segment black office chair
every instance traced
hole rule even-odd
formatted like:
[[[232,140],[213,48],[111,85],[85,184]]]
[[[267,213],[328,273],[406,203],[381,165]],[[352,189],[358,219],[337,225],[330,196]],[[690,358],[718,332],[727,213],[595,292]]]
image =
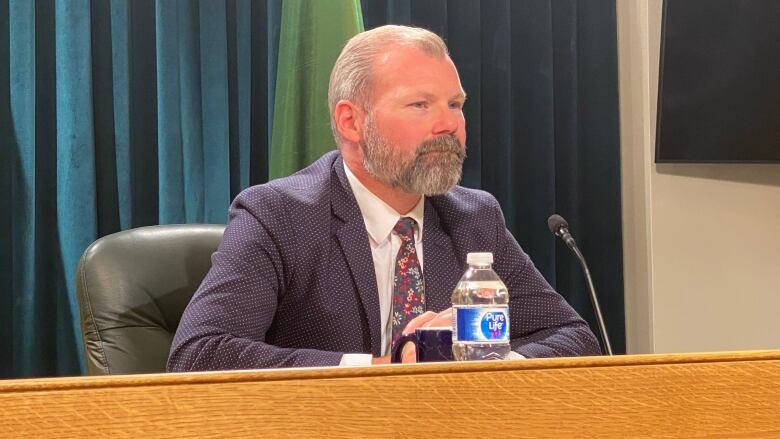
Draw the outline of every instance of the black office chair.
[[[159,225],[128,230],[103,237],[88,247],[81,258],[77,271],[77,289],[87,370],[90,375],[125,374],[164,372],[171,343],[184,309],[211,266],[211,256],[220,242],[225,226],[221,225]]]

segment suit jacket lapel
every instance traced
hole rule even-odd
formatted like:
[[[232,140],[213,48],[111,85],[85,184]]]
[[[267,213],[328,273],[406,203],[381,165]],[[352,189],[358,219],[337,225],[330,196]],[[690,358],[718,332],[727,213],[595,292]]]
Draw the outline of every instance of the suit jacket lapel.
[[[335,217],[334,222],[334,233],[340,245],[357,290],[368,321],[368,327],[370,332],[372,355],[381,356],[381,321],[377,285],[372,256],[364,221],[345,174],[343,161],[340,156],[334,163],[333,172],[334,178],[331,179],[332,211]]]
[[[464,271],[463,260],[466,255],[457,255],[449,235],[442,224],[430,198],[426,198],[424,216],[423,243],[423,272],[425,281],[426,299],[427,310],[439,312],[451,306],[451,295],[453,290]]]

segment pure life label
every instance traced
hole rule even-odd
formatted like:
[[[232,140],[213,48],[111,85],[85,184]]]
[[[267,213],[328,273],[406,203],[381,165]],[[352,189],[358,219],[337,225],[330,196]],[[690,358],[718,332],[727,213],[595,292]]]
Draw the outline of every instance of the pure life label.
[[[508,332],[509,320],[507,307],[458,306],[454,307],[455,316],[454,320],[456,337],[459,342],[475,342],[508,341]]]

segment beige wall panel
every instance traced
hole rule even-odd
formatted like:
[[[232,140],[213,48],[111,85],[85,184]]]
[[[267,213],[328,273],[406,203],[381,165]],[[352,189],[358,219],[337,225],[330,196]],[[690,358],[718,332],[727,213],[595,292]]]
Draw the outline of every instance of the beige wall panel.
[[[624,235],[626,276],[626,309],[628,346],[630,352],[672,352],[770,348],[780,348],[780,229],[780,165],[654,164],[655,127],[662,0],[628,0],[617,2],[619,38]]]

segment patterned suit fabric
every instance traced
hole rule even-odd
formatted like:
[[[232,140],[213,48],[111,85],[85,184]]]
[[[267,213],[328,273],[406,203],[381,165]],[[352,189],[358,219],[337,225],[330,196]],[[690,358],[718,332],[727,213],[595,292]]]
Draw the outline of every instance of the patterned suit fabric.
[[[180,371],[328,366],[338,366],[344,353],[369,353],[375,357],[381,356],[383,345],[381,341],[382,321],[372,255],[364,220],[345,174],[343,159],[335,150],[295,175],[248,188],[238,195],[230,208],[227,228],[217,251],[212,255],[212,267],[185,310],[173,340],[167,369]],[[457,186],[444,195],[425,197],[422,244],[425,254],[425,309],[437,313],[451,307],[451,293],[466,268],[466,254],[478,251],[494,253],[494,269],[506,284],[510,295],[510,329],[512,349],[528,358],[600,354],[598,343],[586,323],[546,281],[507,230],[499,204],[491,194]]]
[[[399,219],[393,230],[399,237],[401,242],[395,265],[393,300],[392,331],[392,345],[395,345],[409,321],[425,312],[425,284],[420,263],[416,251],[414,236],[414,227],[416,223],[412,218],[404,217]]]

